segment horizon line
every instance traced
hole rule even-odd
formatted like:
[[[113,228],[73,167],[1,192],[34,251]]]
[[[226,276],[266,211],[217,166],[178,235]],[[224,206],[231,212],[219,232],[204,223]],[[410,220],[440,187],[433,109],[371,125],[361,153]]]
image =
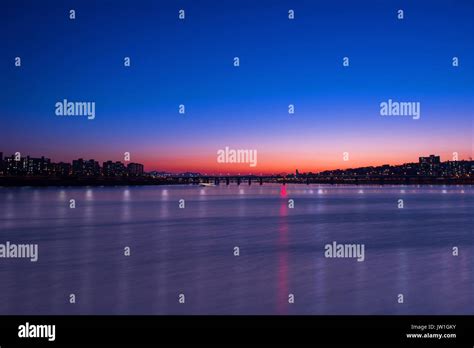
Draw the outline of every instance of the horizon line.
[[[237,175],[279,175],[284,174],[295,173],[299,169],[295,168],[294,170],[273,172],[263,171],[259,173],[252,173],[252,169],[248,172],[241,170],[224,170],[225,174],[221,171],[197,170],[183,170],[185,171],[160,169],[144,170],[144,172],[149,173],[153,172],[171,174],[181,174],[192,173],[209,175],[207,174],[218,175]],[[145,169],[145,164],[135,161],[128,161],[106,160],[100,161],[93,158],[86,159],[85,157],[81,157],[64,162],[64,161],[55,162],[49,157],[43,155],[39,157],[35,157],[28,155],[22,157],[20,152],[20,158],[32,158],[39,159],[43,158],[50,161],[55,164],[73,164],[73,162],[78,160],[89,161],[96,161],[99,165],[108,162],[116,163],[119,162],[125,165],[132,164],[141,164]],[[365,165],[354,167],[341,168],[331,169],[303,171],[299,174],[318,173],[342,170],[343,171],[354,169],[367,168],[373,167],[374,168],[385,166],[395,167],[410,164],[419,164],[419,160],[418,162],[406,162],[395,164],[386,163],[378,165]],[[468,159],[448,160],[442,161],[440,155],[431,154],[427,156],[418,156],[418,160],[422,157],[428,157],[434,156],[440,158],[440,163],[453,162],[472,162],[472,156]],[[0,162],[10,158],[15,157],[15,153],[10,156],[4,156],[0,157]],[[4,154],[1,150],[0,154]]]

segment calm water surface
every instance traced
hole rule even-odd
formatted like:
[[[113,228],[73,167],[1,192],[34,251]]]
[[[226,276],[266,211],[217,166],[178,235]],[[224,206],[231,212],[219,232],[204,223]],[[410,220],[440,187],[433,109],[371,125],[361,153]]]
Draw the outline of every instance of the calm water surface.
[[[50,188],[0,188],[0,243],[38,243],[40,256],[36,263],[25,259],[0,259],[0,314],[474,314],[474,189],[470,186],[356,186],[292,185],[266,185],[205,187],[189,186]],[[331,242],[365,244],[365,262],[358,262],[354,259],[329,259],[324,257],[324,245]],[[186,304],[178,304],[179,293],[185,294]],[[70,293],[76,294],[76,304],[68,303]],[[76,199],[76,209],[69,209],[69,199]],[[404,294],[404,304],[397,304],[397,294]],[[125,246],[131,247],[131,257],[124,256]],[[288,304],[289,293],[295,295],[295,304]],[[404,209],[397,209],[398,199],[404,199]],[[295,200],[295,209],[288,208],[289,198]],[[452,256],[453,246],[459,247],[459,256]],[[179,199],[185,199],[185,209],[179,209]],[[240,247],[240,256],[234,256],[234,246]]]

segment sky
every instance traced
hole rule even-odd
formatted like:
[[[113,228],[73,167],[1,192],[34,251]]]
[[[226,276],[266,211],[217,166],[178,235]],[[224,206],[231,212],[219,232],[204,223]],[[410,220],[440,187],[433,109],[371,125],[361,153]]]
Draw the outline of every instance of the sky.
[[[474,68],[474,2],[469,0],[359,0],[327,1],[305,0],[253,0],[57,1],[0,1],[0,152],[9,155],[15,152],[36,157],[44,155],[56,162],[75,159],[122,160],[124,152],[130,152],[132,161],[146,164],[144,169],[175,172],[194,171],[213,173],[262,173],[319,171],[329,169],[416,162],[419,156],[440,155],[442,160],[450,160],[454,151],[463,159],[471,158],[473,150]],[[82,117],[60,117],[55,114],[55,103],[63,100],[96,102],[96,117],[92,120]],[[380,116],[380,103],[388,100],[420,102],[421,117]],[[257,166],[217,162],[217,151],[224,148],[257,150]],[[295,10],[295,20],[288,20],[288,9]],[[185,20],[178,20],[179,9],[185,9]],[[124,67],[123,58],[131,57],[131,67]],[[233,67],[233,57],[240,57],[240,67]],[[459,57],[459,67],[452,67],[452,57]],[[76,10],[76,19],[69,19],[69,9]],[[349,68],[342,65],[342,57],[349,57]],[[185,104],[186,114],[178,113],[179,104]],[[288,104],[295,105],[295,114],[288,114]],[[404,20],[397,19],[398,9],[404,10]],[[15,57],[21,57],[21,67],[15,67]],[[344,161],[343,152],[349,153],[349,161]]]

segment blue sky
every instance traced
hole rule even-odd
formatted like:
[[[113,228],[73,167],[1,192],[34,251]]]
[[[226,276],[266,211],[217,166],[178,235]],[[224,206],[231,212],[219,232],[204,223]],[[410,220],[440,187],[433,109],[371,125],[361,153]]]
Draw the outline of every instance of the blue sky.
[[[193,169],[212,168],[216,150],[228,146],[256,148],[267,158],[263,169],[290,170],[301,161],[301,168],[312,169],[339,166],[331,161],[343,149],[353,151],[361,164],[416,160],[413,156],[427,151],[445,155],[458,150],[465,158],[472,153],[472,121],[474,102],[474,1],[393,1],[389,0],[335,1],[249,1],[100,1],[3,1],[0,5],[0,85],[1,151],[50,156],[55,160],[70,160],[74,158],[120,159],[123,151],[130,151],[150,169],[181,170],[181,163],[190,163]],[[389,98],[422,103],[421,120],[380,119],[379,103]],[[59,118],[54,113],[54,104],[64,98],[74,101],[95,101],[97,115],[95,120]],[[290,117],[287,112],[288,104],[296,104],[296,114]],[[350,57],[350,68],[341,67],[343,56]],[[123,67],[124,56],[131,56],[132,67]],[[452,56],[459,56],[460,67],[451,67]],[[186,104],[186,115],[178,115],[178,104]],[[22,57],[22,68],[16,68],[13,63],[16,56]],[[241,66],[236,68],[231,64],[234,56],[240,57]],[[178,20],[178,9],[186,10],[186,20]],[[288,9],[295,9],[295,20],[287,20]],[[397,20],[397,9],[404,9],[405,20]],[[70,8],[77,11],[73,22],[68,16]]]

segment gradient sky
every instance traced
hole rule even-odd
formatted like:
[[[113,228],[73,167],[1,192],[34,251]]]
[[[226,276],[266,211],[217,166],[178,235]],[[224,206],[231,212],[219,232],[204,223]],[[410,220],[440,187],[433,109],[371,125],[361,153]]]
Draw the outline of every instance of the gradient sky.
[[[25,155],[50,157],[54,161],[69,161],[80,157],[100,160],[122,160],[124,152],[129,151],[134,162],[144,163],[146,170],[256,173],[308,171],[417,161],[419,155],[440,154],[443,160],[450,160],[454,151],[464,160],[473,155],[472,124],[474,105],[474,2],[470,0],[374,0],[346,1],[287,0],[89,1],[6,1],[0,2],[0,131],[0,150],[6,155],[19,151]],[[381,117],[378,104],[389,99],[421,102],[421,119],[416,121],[406,117]],[[258,164],[255,169],[245,165],[217,164],[216,152],[226,147],[258,150]],[[55,116],[54,105],[65,98],[71,101],[95,101],[96,119]],[[349,56],[351,67],[345,69],[341,63],[344,56]],[[177,20],[180,8],[186,10],[186,21]],[[398,8],[405,10],[405,19],[401,21],[396,18]],[[132,67],[123,67],[124,56],[131,56]],[[452,56],[459,56],[460,67],[452,68]],[[296,20],[287,20],[287,11],[295,9]],[[178,104],[186,104],[186,116],[178,113]],[[287,111],[288,104],[295,104],[296,113],[290,116]],[[22,68],[13,66],[16,55],[22,58]],[[240,68],[232,67],[235,55],[241,58]],[[76,9],[76,21],[68,18],[70,8]],[[348,151],[351,159],[345,163],[341,154]]]

